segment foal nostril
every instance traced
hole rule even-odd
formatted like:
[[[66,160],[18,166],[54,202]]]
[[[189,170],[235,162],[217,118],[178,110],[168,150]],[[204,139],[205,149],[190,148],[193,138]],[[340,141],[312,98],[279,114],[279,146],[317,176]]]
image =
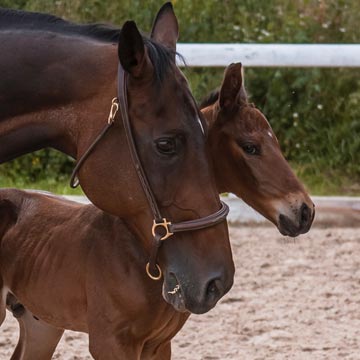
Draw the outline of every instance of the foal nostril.
[[[300,210],[300,217],[301,215],[300,222],[301,226],[307,225],[311,218],[311,213],[312,213],[310,208],[304,203],[303,203]]]

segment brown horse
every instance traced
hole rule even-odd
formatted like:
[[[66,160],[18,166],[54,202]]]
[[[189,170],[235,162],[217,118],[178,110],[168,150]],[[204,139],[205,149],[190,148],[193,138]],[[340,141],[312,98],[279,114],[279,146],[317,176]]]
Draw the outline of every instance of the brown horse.
[[[248,102],[243,83],[242,65],[238,63],[227,67],[220,90],[213,93],[199,106],[208,124],[209,132],[207,143],[213,163],[218,192],[231,192],[235,194],[275,224],[283,235],[296,236],[309,230],[315,214],[314,205],[304,188],[293,172],[282,154],[276,137],[264,115],[252,104]]]
[[[164,117],[169,128],[175,128],[172,122],[180,117],[191,117],[188,113],[194,113],[184,80],[173,62],[173,54],[178,33],[176,19],[166,5],[157,18],[152,31],[152,38],[171,48],[170,54],[151,40],[137,38],[137,43],[130,41],[138,32],[131,26],[126,26],[120,39],[120,30],[96,25],[76,25],[48,15],[26,13],[0,9],[0,68],[2,75],[0,86],[0,163],[23,154],[48,146],[59,150],[75,158],[81,157],[103,126],[110,100],[116,93],[116,71],[118,58],[114,44],[118,42],[119,58],[131,76],[129,88],[130,110],[136,137],[151,139],[151,129],[145,129],[145,123],[155,127]],[[314,213],[312,204],[280,153],[275,136],[266,121],[258,111],[245,104],[240,70],[234,67],[231,71],[234,80],[233,88],[222,92],[230,102],[236,98],[239,106],[227,112],[228,106],[221,105],[217,96],[212,98],[214,105],[203,110],[210,125],[216,124],[210,135],[210,145],[217,175],[217,184],[220,191],[232,191],[277,225],[282,233],[295,236],[309,228]],[[143,232],[144,224],[149,221],[145,213],[146,204],[134,172],[128,165],[129,154],[123,132],[118,123],[96,148],[80,170],[80,180],[86,194],[98,207],[136,222],[132,227],[134,231]],[[170,175],[161,168],[156,168],[153,159],[143,159],[152,186],[160,182],[161,190],[155,192],[158,199],[165,198],[165,205],[169,203],[162,181]],[[153,153],[142,142],[137,141],[143,158]],[[202,166],[193,166],[194,178],[202,179]],[[151,76],[163,79],[160,87],[146,81]],[[244,144],[251,133],[253,137],[252,144]],[[172,96],[171,88],[177,88],[178,96]],[[262,152],[257,152],[262,142],[266,144]],[[143,81],[135,80],[138,71]],[[162,147],[172,146],[162,140]],[[190,192],[183,184],[183,193]],[[192,131],[187,125],[185,131]],[[141,64],[133,65],[139,60]]]
[[[51,234],[50,238],[54,245],[50,247],[51,251],[62,252],[65,246],[60,236],[80,225],[84,218],[88,219],[84,232],[71,238],[69,246],[92,239],[96,242],[100,237],[105,244],[103,249],[96,249],[98,263],[102,264],[101,257],[110,250],[117,254],[116,247],[121,245],[113,242],[115,238],[128,250],[128,242],[135,245],[139,243],[120,220],[104,214],[90,206],[81,206],[52,197],[26,193],[18,191],[3,191],[2,233],[6,233],[1,244],[9,251],[17,251],[20,257],[23,248],[43,247],[32,239],[32,227],[44,234]],[[182,326],[189,314],[178,314],[162,301],[160,286],[147,280],[142,271],[145,256],[143,250],[135,246],[131,248],[134,252],[125,252],[127,256],[114,259],[107,255],[109,269],[108,273],[112,274],[123,287],[117,288],[116,295],[107,287],[101,290],[101,299],[94,300],[99,309],[106,305],[106,296],[112,296],[119,301],[110,309],[121,324],[132,324],[132,328],[145,328],[148,336],[155,336],[152,340],[160,350],[144,345],[143,338],[137,340],[126,338],[133,345],[132,349],[114,351],[119,354],[123,351],[132,351],[137,354],[142,353],[142,358],[148,358],[146,354],[153,354],[155,359],[170,358],[170,340]],[[46,302],[53,297],[52,290],[66,294],[75,290],[69,290],[75,285],[70,281],[60,281],[58,286],[63,286],[67,291],[43,287],[41,298],[42,308],[38,309],[38,293],[32,282],[21,283],[21,273],[34,272],[24,268],[22,263],[15,266],[15,270],[20,273],[15,286],[4,285],[3,300],[7,297],[9,307],[19,319],[21,336],[13,358],[20,359],[21,354],[27,358],[50,358],[61,335],[64,328],[78,329],[89,332],[92,346],[94,334],[88,329],[52,322],[51,317],[59,318],[68,306],[66,295],[60,307],[49,307]],[[228,66],[220,92],[227,95],[236,81],[230,79],[230,75],[237,78],[237,96],[228,97],[228,106],[235,110],[225,112],[220,104],[218,93],[210,102],[215,104],[211,107],[206,107],[204,113],[210,126],[209,144],[214,163],[220,162],[220,154],[213,145],[215,139],[220,139],[227,133],[230,138],[224,146],[230,144],[247,129],[247,134],[253,134],[262,129],[257,122],[267,125],[262,127],[267,131],[271,131],[263,115],[247,103],[242,83],[241,64]],[[221,173],[217,172],[218,186],[228,180],[227,190],[244,197],[252,204],[251,194],[256,197],[262,196],[263,188],[258,188],[243,180],[249,177],[249,168],[234,166],[225,176],[218,178]],[[125,288],[134,289],[134,284],[139,284],[133,278],[124,280],[115,277],[122,275],[120,271],[115,271],[120,267],[128,267],[142,280],[137,289],[145,294],[151,294],[151,298],[142,295],[143,303],[131,311],[142,315],[137,318],[126,316],[129,304],[123,302]],[[87,254],[77,253],[75,259],[71,259],[64,270],[56,273],[62,279],[71,279],[64,272],[69,271],[80,263]],[[267,170],[262,177],[259,171],[251,175],[256,179],[255,183],[277,184]],[[239,158],[233,156],[239,152],[233,151],[223,158],[223,163],[233,164]],[[172,304],[180,302],[181,290],[175,285],[174,290],[169,291],[176,301]],[[262,157],[260,165],[266,168],[272,165],[272,157]],[[281,155],[277,160],[279,166],[286,170],[290,168]],[[4,261],[3,278],[11,278],[16,275],[9,276],[9,269]],[[309,199],[299,183],[299,196]],[[107,329],[107,324],[103,323],[103,319],[97,319],[96,323],[102,323],[101,332]],[[30,250],[28,267],[32,267],[31,258],[37,252]],[[9,287],[26,307],[25,309],[9,291]],[[38,274],[48,276],[49,271],[40,268]],[[158,328],[163,328],[162,337],[154,335]],[[272,155],[279,153],[279,148],[276,141]],[[48,206],[56,216],[49,216],[46,211]],[[93,294],[84,292],[85,296],[87,303]],[[259,146],[263,146],[264,138],[259,136]],[[12,253],[7,252],[5,258],[13,258]],[[34,277],[33,281],[44,283],[41,279]],[[22,236],[14,235],[13,231],[25,234]],[[143,260],[137,262],[133,260],[134,256]],[[30,231],[23,232],[24,227],[30,227]],[[68,255],[62,254],[59,258],[66,259]],[[159,319],[159,313],[168,315]],[[72,319],[67,319],[68,323],[77,322]],[[30,296],[35,306],[28,302]],[[248,112],[240,111],[244,108],[248,107]],[[57,250],[57,244],[61,244],[61,250]],[[46,253],[46,257],[52,257],[51,253]],[[295,179],[290,171],[290,179]],[[90,264],[96,269],[98,264]],[[24,222],[17,221],[19,216]],[[5,284],[12,284],[7,279]],[[35,319],[29,309],[36,315]],[[46,235],[44,240],[39,241],[48,241]],[[17,220],[16,226],[12,226]],[[52,228],[58,229],[52,232]],[[8,241],[9,247],[5,246]],[[27,204],[24,208],[23,203]]]
[[[5,316],[5,299],[9,308],[18,319],[20,326],[20,339],[12,359],[50,359],[65,328],[89,332],[90,349],[95,358],[170,359],[170,340],[181,328],[189,314],[176,312],[174,308],[181,309],[181,287],[174,284],[174,289],[167,292],[173,299],[173,309],[162,300],[160,284],[149,281],[143,271],[146,254],[141,247],[141,243],[119,219],[105,214],[91,206],[84,206],[53,197],[13,190],[2,190],[0,194],[0,212],[2,220],[0,228],[0,270],[2,275],[0,281],[3,285],[1,319]],[[229,138],[224,147],[235,141],[237,146],[221,161],[229,166],[239,159],[244,158],[223,177],[217,172],[218,186],[225,183],[225,189],[245,197],[249,204],[254,204],[252,197],[266,196],[266,188],[276,187],[276,181],[269,171],[255,172],[241,164],[263,154],[247,154],[249,149],[241,149],[236,139],[245,132],[251,138],[258,131],[258,146],[274,148],[267,156],[262,156],[258,165],[266,170],[273,165],[272,156],[279,154],[277,161],[279,168],[287,171],[288,178],[296,181],[280,152],[276,141],[264,145],[264,139],[276,139],[262,114],[247,102],[242,84],[241,64],[228,66],[219,94],[227,94],[236,82],[228,76],[237,77],[237,95],[228,98],[227,108],[231,107],[233,111],[225,111],[217,93],[210,102],[214,104],[205,108],[204,113],[210,126],[209,148],[215,163],[220,161],[219,156],[224,152],[217,152],[216,143],[227,134]],[[302,186],[297,184],[298,196],[305,201],[309,199]],[[270,132],[272,136],[261,137],[263,131]],[[243,180],[253,176],[254,184]],[[268,187],[256,187],[258,183],[264,183]],[[114,334],[120,331],[121,335],[114,340]],[[285,185],[282,190],[286,200]],[[60,292],[62,298],[55,302]],[[58,260],[66,265],[58,266]],[[69,256],[67,248],[73,249]],[[93,287],[98,288],[94,295]]]
[[[128,105],[127,110],[141,163],[162,215],[174,223],[198,219],[218,211],[220,203],[206,153],[205,138],[200,125],[199,114],[184,77],[175,64],[175,51],[178,34],[178,23],[170,3],[161,8],[155,20],[150,38],[142,37],[134,22],[126,22],[121,30],[95,25],[83,26],[69,23],[49,15],[0,9],[0,69],[1,73],[0,92],[0,161],[6,161],[20,155],[49,145],[78,159],[82,156],[105,126],[112,98],[117,94],[119,61],[126,73]],[[159,253],[158,262],[164,274],[164,297],[170,302],[174,300],[166,291],[174,289],[174,282],[182,287],[182,306],[192,312],[201,313],[209,310],[232,286],[234,270],[226,223],[222,222],[212,227],[176,235],[164,242]],[[118,111],[113,124],[80,169],[79,178],[84,191],[95,205],[109,213],[122,217],[131,230],[140,240],[145,251],[153,254],[155,250],[151,235],[153,217],[135,168],[132,164],[126,134],[121,123],[124,118]]]
[[[50,360],[65,328],[89,333],[89,349],[94,359],[159,360],[171,359],[170,339],[181,329],[189,314],[183,307],[182,288],[174,281],[171,289],[162,288],[161,282],[152,281],[143,270],[148,257],[140,239],[135,236],[121,219],[103,212],[92,205],[82,205],[54,196],[15,190],[1,189],[0,194],[0,325],[5,317],[5,301],[20,323],[20,339],[11,360]],[[162,292],[173,299],[172,306],[163,300]],[[204,253],[198,252],[190,255],[200,259]]]

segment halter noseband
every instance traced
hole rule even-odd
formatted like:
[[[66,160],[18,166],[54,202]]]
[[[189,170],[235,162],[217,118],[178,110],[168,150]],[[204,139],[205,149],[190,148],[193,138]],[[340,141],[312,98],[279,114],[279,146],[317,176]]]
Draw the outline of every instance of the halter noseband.
[[[153,224],[151,229],[154,241],[150,256],[149,261],[146,265],[146,271],[149,277],[154,280],[159,280],[162,275],[161,269],[156,262],[158,250],[162,242],[176,233],[180,232],[198,230],[213,226],[224,221],[229,212],[229,208],[225,203],[221,201],[221,207],[217,212],[202,218],[176,223],[172,223],[162,216],[138,155],[134,139],[131,128],[128,112],[127,89],[127,79],[126,74],[119,63],[118,70],[118,98],[113,98],[107,124],[86,151],[81,157],[75,167],[71,176],[70,185],[73,188],[77,187],[79,183],[77,176],[78,171],[86,159],[98,143],[113,124],[118,110],[120,110],[124,128],[133,163],[153,215]],[[156,275],[151,274],[154,270],[159,274]]]

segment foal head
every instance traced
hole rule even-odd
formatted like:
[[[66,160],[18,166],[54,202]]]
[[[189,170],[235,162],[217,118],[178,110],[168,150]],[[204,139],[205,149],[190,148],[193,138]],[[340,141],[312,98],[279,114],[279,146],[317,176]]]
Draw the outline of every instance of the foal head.
[[[155,21],[150,39],[142,37],[133,21],[126,22],[119,35],[118,54],[120,63],[127,74],[128,112],[137,149],[140,159],[162,215],[174,223],[196,219],[209,215],[219,210],[220,205],[213,174],[210,170],[206,152],[205,140],[201,116],[194,101],[185,78],[175,64],[176,43],[178,36],[178,23],[170,4],[165,4],[158,14]],[[233,281],[234,270],[226,223],[222,223],[205,229],[177,234],[164,241],[160,249],[158,261],[164,275],[163,297],[178,310],[199,313],[207,311],[230,289]],[[149,251],[152,244],[151,229],[151,218],[148,205],[127,150],[127,166],[123,165],[122,173],[118,173],[117,167],[121,154],[117,153],[118,149],[113,149],[111,170],[113,181],[111,188],[113,199],[109,199],[109,210],[116,214],[116,207],[125,205],[115,201],[121,197],[128,208],[127,219],[138,227],[144,225],[143,240],[145,248]],[[122,126],[113,129],[108,139],[117,132],[122,136],[121,145],[125,140]],[[145,213],[146,221],[139,224],[138,220]],[[108,176],[103,176],[101,181],[109,181]],[[117,185],[114,179],[122,179]]]
[[[276,137],[264,115],[252,104],[248,103],[246,93],[243,85],[242,68],[241,63],[231,64],[226,70],[219,94],[213,95],[213,104],[204,104],[202,111],[210,124],[208,144],[213,160],[217,185],[220,192],[231,192],[242,198],[252,207],[275,224],[283,235],[296,236],[308,231],[314,218],[314,206],[303,186],[293,172],[282,154]]]

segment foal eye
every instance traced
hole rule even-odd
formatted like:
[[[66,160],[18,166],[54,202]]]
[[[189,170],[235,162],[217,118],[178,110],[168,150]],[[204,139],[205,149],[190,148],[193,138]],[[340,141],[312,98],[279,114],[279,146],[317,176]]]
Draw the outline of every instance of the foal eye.
[[[252,155],[259,155],[260,153],[260,152],[257,146],[251,144],[247,144],[247,145],[242,146],[243,149],[247,154]]]
[[[174,155],[176,152],[176,143],[175,139],[171,138],[161,138],[156,141],[156,145],[157,149],[161,154],[170,155]]]

